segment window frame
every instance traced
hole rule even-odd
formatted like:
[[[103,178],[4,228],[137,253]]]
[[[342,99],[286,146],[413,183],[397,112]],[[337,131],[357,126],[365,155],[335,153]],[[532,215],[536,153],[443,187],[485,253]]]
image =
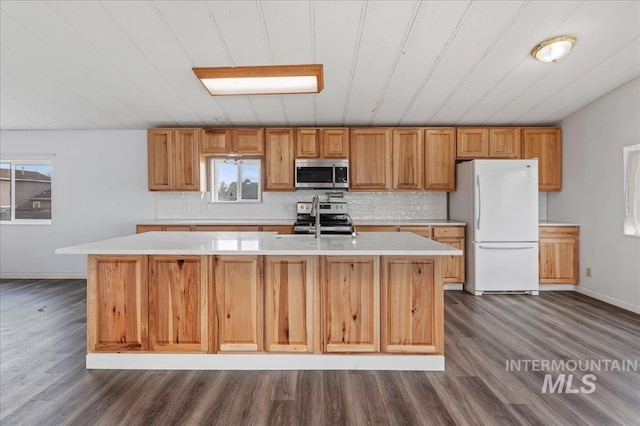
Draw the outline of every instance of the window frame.
[[[262,181],[262,160],[259,158],[231,158],[209,157],[209,174],[208,178],[211,194],[209,203],[229,204],[246,203],[262,203],[262,192],[263,188]],[[236,187],[238,188],[236,200],[227,200],[219,199],[217,187],[219,164],[233,164],[237,165]],[[242,199],[242,166],[245,165],[257,165],[258,169],[257,190],[257,199]]]
[[[10,165],[10,220],[0,220],[0,225],[51,225],[53,216],[53,198],[51,202],[51,218],[47,219],[22,219],[16,218],[16,191],[15,187],[16,181],[15,176],[16,166],[25,165],[47,165],[51,168],[50,185],[53,186],[53,164],[52,160],[32,159],[6,159],[0,158],[0,163]]]

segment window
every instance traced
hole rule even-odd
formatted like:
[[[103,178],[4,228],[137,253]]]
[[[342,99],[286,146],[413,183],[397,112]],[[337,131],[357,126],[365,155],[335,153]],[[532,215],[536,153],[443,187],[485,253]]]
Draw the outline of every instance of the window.
[[[640,144],[638,145],[628,146],[623,148],[624,182],[624,235],[640,236]]]
[[[220,159],[210,158],[211,194],[211,202],[260,202],[261,198],[261,161],[258,159],[246,160],[248,159]]]
[[[52,169],[50,161],[32,161],[0,161],[0,223],[51,223],[51,173]]]

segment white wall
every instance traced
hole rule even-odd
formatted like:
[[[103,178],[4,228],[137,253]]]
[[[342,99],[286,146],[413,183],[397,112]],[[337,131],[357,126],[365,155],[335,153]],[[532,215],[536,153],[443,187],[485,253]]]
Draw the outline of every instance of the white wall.
[[[640,313],[640,238],[623,236],[623,183],[622,146],[640,143],[640,77],[630,82],[573,114],[560,123],[563,130],[563,187],[561,192],[548,194],[548,218],[580,223],[580,278],[579,291],[591,296],[636,312]],[[585,277],[586,266],[592,268],[592,277]]]
[[[52,173],[52,225],[22,225],[0,224],[0,277],[84,277],[86,273],[86,256],[66,255],[54,255],[56,248],[135,233],[135,223],[155,219],[156,194],[147,191],[147,164],[146,131],[1,131],[0,136],[0,158],[4,155],[54,153]]]

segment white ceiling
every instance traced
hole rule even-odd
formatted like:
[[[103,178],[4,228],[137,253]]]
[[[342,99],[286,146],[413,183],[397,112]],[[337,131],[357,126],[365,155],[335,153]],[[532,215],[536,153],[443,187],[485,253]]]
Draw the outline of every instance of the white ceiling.
[[[226,126],[251,125],[274,126],[321,125],[504,125],[553,124],[596,99],[640,75],[640,2],[632,1],[143,1],[1,1],[0,129],[144,129],[157,126]],[[191,67],[225,66],[324,63],[325,89],[318,95],[276,95],[211,97],[192,73]],[[545,38],[566,33],[575,34],[579,40],[571,53],[556,64],[539,63],[529,56],[530,49]]]

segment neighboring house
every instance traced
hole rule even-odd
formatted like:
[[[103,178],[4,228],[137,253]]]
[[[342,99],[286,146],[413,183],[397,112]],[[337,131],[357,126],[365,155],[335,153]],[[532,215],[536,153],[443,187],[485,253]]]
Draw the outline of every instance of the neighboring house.
[[[51,204],[51,177],[35,171],[29,171],[21,169],[16,169],[15,174],[15,205],[17,214],[25,219],[30,218],[50,218]],[[11,186],[10,175],[11,171],[8,169],[0,169],[0,209],[4,212],[10,212],[11,204]]]
[[[252,182],[247,178],[242,184],[243,200],[258,200],[258,186],[257,182]],[[237,182],[231,182],[228,187],[223,182],[221,186],[218,191],[218,196],[220,200],[236,200],[237,194]]]

